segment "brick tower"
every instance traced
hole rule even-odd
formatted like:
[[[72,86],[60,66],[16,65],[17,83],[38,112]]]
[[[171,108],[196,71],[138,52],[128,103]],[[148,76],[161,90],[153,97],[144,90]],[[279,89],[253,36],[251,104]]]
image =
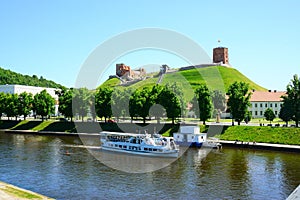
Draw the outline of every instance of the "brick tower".
[[[228,48],[224,47],[218,47],[213,49],[213,63],[216,63],[229,64],[228,52]]]

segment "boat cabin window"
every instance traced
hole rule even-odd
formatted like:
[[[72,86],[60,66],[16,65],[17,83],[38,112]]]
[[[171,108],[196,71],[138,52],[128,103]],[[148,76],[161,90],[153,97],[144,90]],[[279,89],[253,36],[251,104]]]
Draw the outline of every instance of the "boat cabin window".
[[[132,139],[131,142],[132,143],[136,143],[136,139]]]

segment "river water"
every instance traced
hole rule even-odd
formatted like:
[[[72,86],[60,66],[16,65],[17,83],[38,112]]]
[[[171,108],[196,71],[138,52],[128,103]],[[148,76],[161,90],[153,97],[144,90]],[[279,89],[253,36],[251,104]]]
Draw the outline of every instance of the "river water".
[[[136,199],[267,199],[285,199],[300,183],[300,153],[294,153],[258,150],[238,149],[225,147],[221,150],[193,149],[187,150],[179,159],[159,170],[146,173],[129,173],[111,168],[101,162],[85,148],[81,148],[81,139],[71,136],[67,137],[45,136],[14,134],[7,134],[0,131],[0,180],[27,189],[31,190],[56,199]]]

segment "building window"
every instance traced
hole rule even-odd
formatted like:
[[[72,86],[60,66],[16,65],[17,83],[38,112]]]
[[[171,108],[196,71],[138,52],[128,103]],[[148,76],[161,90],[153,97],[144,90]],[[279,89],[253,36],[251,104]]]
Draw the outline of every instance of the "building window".
[[[277,103],[276,102],[274,106],[277,107]]]
[[[270,107],[272,107],[272,103],[271,102]]]
[[[257,103],[255,103],[255,108],[257,108]]]
[[[257,116],[257,111],[255,111],[255,115]]]
[[[260,115],[262,116],[263,115],[263,111],[260,111]]]
[[[266,102],[265,105],[266,109],[268,106]]]
[[[260,105],[261,109],[263,106],[263,104],[261,102]]]
[[[277,113],[279,112],[275,111],[275,115],[279,114]]]

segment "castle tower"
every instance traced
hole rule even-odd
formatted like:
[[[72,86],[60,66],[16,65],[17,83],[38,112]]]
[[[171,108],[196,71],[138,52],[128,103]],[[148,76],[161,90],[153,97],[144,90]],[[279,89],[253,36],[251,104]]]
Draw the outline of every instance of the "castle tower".
[[[218,47],[213,49],[213,63],[216,63],[229,64],[228,52],[228,48],[224,47]]]

